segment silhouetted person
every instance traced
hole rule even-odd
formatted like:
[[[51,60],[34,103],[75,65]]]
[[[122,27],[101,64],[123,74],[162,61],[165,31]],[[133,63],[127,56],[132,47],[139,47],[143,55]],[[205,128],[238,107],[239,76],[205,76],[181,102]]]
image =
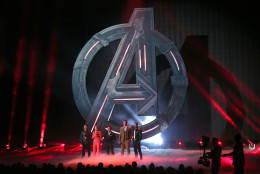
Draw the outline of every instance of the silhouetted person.
[[[84,173],[85,167],[80,161],[77,166],[76,173]]]
[[[86,156],[85,155],[85,151],[87,148],[88,153],[88,157],[90,157],[91,151],[90,153],[91,138],[91,134],[89,130],[88,129],[88,125],[86,124],[84,124],[84,127],[82,133],[81,131],[80,142],[82,146],[82,157]]]
[[[104,166],[102,162],[101,161],[98,165],[99,170],[100,169],[103,169],[103,165]]]
[[[245,160],[244,153],[243,149],[242,138],[240,134],[237,134],[234,139],[235,139],[236,143],[233,149],[233,152],[226,154],[222,155],[223,157],[233,155],[233,159],[234,171],[235,174],[243,174],[244,172]]]
[[[182,164],[180,164],[179,167],[179,173],[182,174],[185,172],[185,166]]]
[[[114,145],[116,138],[115,133],[112,132],[112,127],[110,126],[108,126],[107,131],[105,133],[103,138],[101,139],[104,140],[105,140],[106,144],[106,148],[107,154],[111,154],[110,153],[114,155]]]
[[[134,124],[134,129],[132,139],[133,139],[133,143],[135,155],[137,158],[139,152],[140,158],[142,161],[142,155],[141,146],[142,134],[142,130],[138,127],[138,123],[136,121]]]
[[[145,165],[142,165],[140,171],[140,173],[145,174],[149,173],[148,172],[148,171]]]
[[[137,164],[136,161],[133,161],[132,164],[132,168],[135,169],[137,168]]]
[[[190,166],[188,166],[187,168],[186,166],[185,173],[189,174],[193,174],[194,172],[193,168]]]
[[[211,165],[212,174],[217,174],[221,165],[221,158],[222,148],[220,144],[218,144],[219,142],[218,138],[214,138],[216,137],[212,138],[213,149],[211,149],[211,152],[206,156],[211,159],[212,159],[212,167]]]
[[[153,171],[155,168],[154,162],[153,164],[152,162],[149,166],[149,171]]]
[[[73,171],[72,167],[68,167],[65,172],[67,174],[74,174],[74,169]]]
[[[63,163],[59,163],[57,169],[57,174],[61,174],[65,173],[65,166],[64,168]]]
[[[175,174],[176,173],[174,168],[170,167],[168,167],[165,172],[165,174]]]
[[[204,174],[204,172],[201,168],[197,170],[196,169],[195,174]]]
[[[112,171],[114,167],[111,163],[108,167],[109,170],[108,173],[112,173]]]

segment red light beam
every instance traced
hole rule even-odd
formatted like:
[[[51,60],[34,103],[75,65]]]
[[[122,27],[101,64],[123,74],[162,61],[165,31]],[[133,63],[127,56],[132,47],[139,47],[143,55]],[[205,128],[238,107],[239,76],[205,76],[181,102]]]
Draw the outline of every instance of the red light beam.
[[[61,10],[61,5],[62,7],[61,1],[58,1],[56,5],[57,7],[56,15],[54,21],[54,25],[53,30],[51,36],[50,44],[50,48],[48,57],[47,72],[46,81],[45,94],[43,112],[42,119],[41,132],[40,143],[40,147],[44,146],[43,145],[45,132],[46,127],[46,123],[48,111],[50,96],[51,92],[51,88],[53,77],[53,76],[55,69],[56,60],[58,49],[57,47],[58,43],[58,33],[57,35],[58,28],[59,18]]]
[[[249,124],[254,130],[260,134],[260,129],[255,126],[253,122],[248,119],[239,108],[232,103],[229,99],[228,100],[222,92],[217,89],[213,90],[215,91],[218,96],[219,96],[221,100],[225,102],[229,105],[230,105],[232,110],[241,118],[245,120],[247,124]],[[236,97],[234,96],[233,95],[232,99],[236,99],[236,104],[240,104],[238,105],[242,107],[242,104],[240,100],[239,102],[237,101],[238,99],[233,97]],[[245,110],[248,111],[249,111],[248,108],[244,107]]]
[[[260,98],[243,83],[232,73],[225,67],[223,65],[216,61],[216,60],[212,54],[213,53],[208,52],[206,48],[201,45],[196,39],[192,40],[194,44],[193,46],[202,51],[204,55],[208,57],[216,62],[224,68],[224,69],[229,71],[232,76],[226,78],[232,78],[237,86],[239,86],[239,87],[248,99],[252,101],[251,102],[255,104],[259,107],[260,107]],[[175,28],[181,33],[185,36],[190,34],[186,28],[178,21],[177,20],[168,9],[168,8],[158,3],[159,8],[161,8],[163,17],[169,19],[167,20],[172,22],[168,23]]]
[[[189,80],[195,85],[206,98],[207,99],[208,99],[216,110],[230,123],[233,127],[239,131],[241,135],[245,137],[248,142],[248,143],[252,143],[251,142],[243,132],[241,131],[230,117],[220,106],[206,91],[196,80],[192,75],[188,75]]]
[[[51,87],[52,83],[53,75],[55,68],[57,53],[57,42],[58,40],[56,32],[55,34],[53,33],[51,41],[51,43],[49,55],[47,69],[46,86],[45,90],[44,107],[42,118],[41,133],[40,144],[41,148],[43,144],[45,131],[46,127],[46,123],[48,111],[50,95],[51,91]]]
[[[26,40],[24,36],[26,23],[27,23],[27,6],[28,4],[26,0],[23,7],[21,18],[21,21],[20,26],[21,26],[20,31],[20,35],[17,44],[16,60],[14,76],[14,82],[12,92],[12,103],[10,117],[9,129],[8,138],[8,145],[10,148],[10,144],[12,135],[13,125],[15,115],[15,111],[16,107],[18,93],[19,83],[21,78],[23,66],[23,62],[24,60],[25,54],[24,54],[26,46]]]
[[[27,140],[29,127],[31,111],[32,101],[34,85],[35,85],[35,74],[38,62],[39,53],[38,46],[36,39],[34,39],[34,40],[32,43],[32,47],[30,51],[30,62],[28,76],[28,94],[27,99],[26,116],[25,128],[24,141],[24,145],[28,144],[27,143]]]
[[[26,46],[26,41],[24,38],[20,38],[18,42],[16,58],[16,64],[14,76],[14,84],[12,92],[12,99],[11,114],[9,126],[8,143],[9,147],[10,145],[12,135],[13,125],[15,114],[16,105],[17,101],[18,92],[19,84],[21,77],[23,66],[24,55],[24,51]]]

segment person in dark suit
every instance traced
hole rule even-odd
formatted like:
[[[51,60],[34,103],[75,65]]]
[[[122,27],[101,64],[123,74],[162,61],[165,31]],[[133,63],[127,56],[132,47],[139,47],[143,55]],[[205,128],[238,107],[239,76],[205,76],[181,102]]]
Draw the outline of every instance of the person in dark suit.
[[[130,127],[127,126],[127,120],[124,120],[123,123],[123,127],[120,128],[119,142],[121,145],[121,155],[124,155],[124,150],[126,147],[128,155],[130,154],[130,143],[132,135],[132,131]]]
[[[213,138],[212,139],[213,148],[210,153],[208,153],[207,157],[211,159],[212,159],[212,167],[211,165],[212,174],[217,174],[221,165],[221,158],[222,148],[220,144],[219,145],[219,141],[218,138],[215,137]]]
[[[222,157],[226,157],[227,156],[233,155],[234,174],[243,174],[244,172],[245,160],[244,153],[243,149],[242,138],[240,134],[236,134],[234,140],[235,138],[236,143],[234,147],[233,152],[227,154],[223,154]]]
[[[89,130],[88,129],[88,125],[86,124],[84,124],[84,127],[81,133],[80,137],[80,141],[82,148],[82,157],[86,156],[85,155],[85,151],[87,148],[88,153],[88,157],[90,157],[91,151],[90,153],[91,138],[91,134]]]
[[[133,142],[134,150],[136,158],[137,157],[139,152],[140,158],[142,161],[142,154],[141,147],[141,143],[140,143],[142,139],[142,130],[138,127],[138,123],[136,121],[134,124],[134,129],[132,138]]]
[[[103,138],[101,139],[104,140],[105,140],[106,144],[106,148],[107,154],[108,154],[112,153],[110,154],[114,155],[114,146],[113,148],[116,138],[115,133],[112,132],[112,127],[110,126],[108,126],[107,131],[105,133]]]

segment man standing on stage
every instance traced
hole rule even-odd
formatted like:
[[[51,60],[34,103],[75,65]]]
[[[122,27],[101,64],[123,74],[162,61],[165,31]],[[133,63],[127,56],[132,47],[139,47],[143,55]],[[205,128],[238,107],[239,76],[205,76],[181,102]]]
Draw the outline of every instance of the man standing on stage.
[[[142,160],[142,156],[141,145],[140,143],[142,139],[142,130],[138,127],[138,123],[136,121],[134,124],[133,138],[132,136],[134,149],[135,155],[137,158],[139,152],[140,158],[140,160]]]
[[[113,127],[109,126],[108,125],[107,132],[105,132],[104,137],[103,136],[102,140],[105,139],[106,144],[106,148],[107,154],[108,154],[112,153],[110,154],[114,155],[114,143],[116,139],[115,133],[112,132],[112,128]]]
[[[222,148],[220,144],[219,145],[219,141],[218,138],[215,137],[213,138],[212,139],[213,148],[209,154],[208,152],[208,158],[212,159],[212,164],[211,168],[212,174],[218,174],[219,169],[221,165],[221,158]]]
[[[127,120],[124,120],[123,123],[123,127],[120,128],[119,142],[121,145],[121,155],[124,155],[124,150],[126,147],[128,155],[130,154],[130,143],[132,135],[132,131],[130,127],[127,126]]]
[[[244,152],[243,147],[242,138],[240,134],[236,134],[234,140],[235,138],[236,143],[233,149],[233,152],[226,154],[222,155],[222,157],[224,157],[232,155],[233,157],[234,173],[235,174],[244,174],[245,160]]]
[[[85,151],[87,148],[88,153],[88,157],[90,157],[90,153],[91,155],[90,150],[91,138],[91,134],[89,130],[88,129],[88,125],[86,124],[84,124],[84,127],[81,133],[80,140],[80,141],[82,148],[82,157],[86,156],[85,155]]]

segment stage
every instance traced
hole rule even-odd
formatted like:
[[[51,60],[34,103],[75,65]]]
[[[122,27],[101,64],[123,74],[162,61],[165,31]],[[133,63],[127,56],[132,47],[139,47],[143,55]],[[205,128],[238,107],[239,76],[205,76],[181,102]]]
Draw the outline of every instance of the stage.
[[[111,164],[115,165],[121,165],[123,166],[127,163],[131,165],[133,161],[137,161],[137,166],[140,167],[144,164],[147,168],[151,163],[155,163],[155,167],[163,166],[166,170],[167,167],[172,167],[178,169],[179,165],[183,163],[185,167],[191,166],[195,170],[202,168],[205,173],[211,173],[210,167],[206,167],[197,164],[198,159],[202,154],[202,150],[194,150],[172,149],[150,149],[142,147],[143,156],[143,160],[136,158],[133,153],[133,148],[131,148],[131,154],[129,157],[126,155],[122,157],[120,154],[120,148],[115,148],[115,156],[107,156],[103,150],[101,154],[102,155],[94,157],[92,155],[90,158],[86,157],[82,158],[80,150],[74,151],[47,151],[49,150],[43,151],[36,150],[29,152],[7,152],[1,153],[0,163],[7,165],[11,165],[15,163],[20,162],[27,166],[30,164],[34,164],[40,167],[44,163],[50,163],[56,166],[61,162],[66,167],[70,166],[75,169],[80,161],[84,165],[88,164],[97,166],[99,162],[103,163],[105,168],[106,167]],[[244,148],[246,161],[245,173],[251,174],[255,174],[259,173],[260,153],[260,148],[254,151],[250,151],[246,148]],[[221,163],[220,173],[230,174],[233,173],[232,156],[221,159]],[[232,149],[225,149],[221,154],[227,153],[232,151]]]

